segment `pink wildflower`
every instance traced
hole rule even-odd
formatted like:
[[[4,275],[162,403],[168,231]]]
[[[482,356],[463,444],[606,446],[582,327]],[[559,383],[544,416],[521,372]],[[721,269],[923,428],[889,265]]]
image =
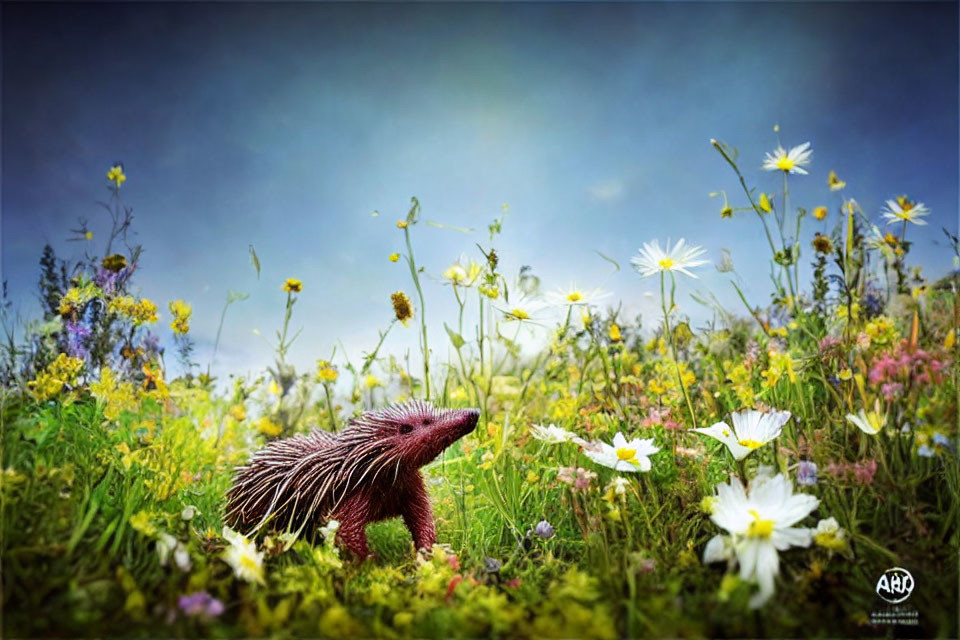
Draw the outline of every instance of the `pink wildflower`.
[[[597,478],[597,474],[581,467],[576,468],[570,467],[564,467],[559,470],[558,475],[558,480],[567,484],[571,484],[575,490],[587,490],[590,486],[593,479]]]

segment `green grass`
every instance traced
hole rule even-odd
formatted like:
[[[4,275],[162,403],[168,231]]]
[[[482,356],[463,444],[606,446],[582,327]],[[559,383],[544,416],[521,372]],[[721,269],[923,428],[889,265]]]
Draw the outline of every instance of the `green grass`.
[[[175,335],[178,354],[190,374],[165,382],[144,333],[153,304],[91,285],[99,257],[75,266],[82,275],[68,282],[50,250],[44,256],[41,289],[49,308],[21,345],[11,337],[0,360],[0,443],[2,447],[2,633],[8,637],[415,637],[419,638],[818,637],[885,636],[895,631],[868,623],[871,613],[888,608],[873,589],[889,567],[909,568],[918,586],[905,605],[919,612],[919,626],[894,632],[919,637],[957,637],[957,563],[960,480],[957,451],[960,304],[956,278],[929,283],[907,272],[906,222],[898,237],[869,238],[871,220],[846,197],[828,246],[815,249],[812,298],[795,296],[800,272],[787,238],[806,213],[767,211],[756,204],[729,146],[714,144],[737,175],[770,240],[774,301],[759,311],[736,289],[750,316],[740,320],[715,298],[699,297],[716,312],[707,327],[693,327],[676,310],[674,271],[658,273],[664,317],[648,328],[611,310],[567,306],[536,353],[524,355],[517,340],[528,319],[510,310],[521,294],[538,295],[540,282],[527,270],[508,285],[493,248],[507,209],[490,226],[490,245],[442,286],[459,303],[457,320],[422,316],[424,301],[442,289],[423,285],[412,253],[420,209],[416,199],[402,224],[424,352],[428,324],[443,323],[455,356],[413,373],[409,361],[381,352],[388,331],[405,320],[402,305],[365,360],[356,366],[336,351],[312,373],[299,373],[285,360],[299,334],[290,327],[299,289],[284,294],[276,364],[260,378],[220,381],[196,372],[189,335]],[[444,407],[482,407],[480,426],[424,469],[441,545],[419,556],[400,520],[373,524],[368,531],[373,559],[359,563],[327,541],[300,539],[287,549],[277,536],[258,537],[263,580],[248,580],[225,561],[224,504],[234,468],[270,439],[343,423],[364,408],[412,397],[428,397]],[[775,593],[759,610],[748,605],[757,588],[731,565],[704,563],[706,543],[722,531],[711,518],[716,487],[734,476],[755,484],[770,473],[783,473],[798,492],[815,495],[820,504],[796,526],[813,529],[821,520],[836,518],[844,541],[781,549]],[[649,473],[622,473],[590,461],[577,443],[547,444],[533,437],[532,425],[554,423],[585,441],[609,443],[617,432],[656,442]],[[780,409],[793,414],[778,437],[736,462],[723,444],[688,429],[708,426],[748,408]],[[98,299],[106,310],[91,328],[97,337],[83,361],[61,355],[69,330]],[[199,617],[180,610],[180,597],[205,591],[224,606],[215,616]],[[877,434],[858,429],[847,416],[880,408]],[[800,487],[796,468],[801,460],[818,465],[817,483]],[[544,540],[533,531],[545,519],[555,532]],[[111,203],[122,213],[118,182]],[[189,307],[179,306],[183,326],[189,322]],[[138,249],[123,263],[136,264]]]

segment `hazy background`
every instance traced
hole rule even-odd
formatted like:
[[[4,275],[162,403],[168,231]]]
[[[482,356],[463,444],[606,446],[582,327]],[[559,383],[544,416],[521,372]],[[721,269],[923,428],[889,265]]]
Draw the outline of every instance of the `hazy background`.
[[[497,247],[508,274],[529,263],[548,290],[571,283],[613,291],[630,314],[643,312],[648,329],[656,324],[655,280],[641,280],[627,262],[644,240],[684,237],[707,248],[714,262],[727,247],[755,305],[768,301],[767,244],[754,214],[722,221],[713,191],[726,188],[734,204],[744,203],[732,173],[708,142],[712,136],[738,146],[747,179],[764,191],[779,189],[780,177],[759,170],[764,152],[775,147],[774,122],[786,147],[810,140],[815,151],[809,176],[792,178],[793,204],[804,206],[830,205],[834,221],[839,198],[826,190],[826,172],[835,168],[864,209],[876,218],[885,199],[904,192],[933,209],[929,227],[909,229],[913,254],[931,278],[951,268],[940,227],[958,225],[958,5],[940,4],[307,4],[2,4],[2,275],[23,314],[36,313],[37,258],[48,241],[65,257],[83,252],[83,244],[65,242],[78,216],[89,218],[97,252],[108,230],[107,217],[93,202],[107,196],[105,172],[118,159],[126,165],[125,201],[134,207],[136,238],[145,248],[137,281],[143,294],[162,305],[181,297],[194,305],[193,330],[205,366],[228,288],[252,294],[231,309],[223,335],[218,372],[255,370],[270,362],[271,348],[254,330],[270,335],[282,321],[282,279],[293,276],[305,282],[292,325],[305,327],[291,360],[308,367],[342,339],[355,361],[391,317],[388,295],[398,288],[414,294],[404,263],[390,264],[387,255],[402,250],[402,234],[394,226],[416,194],[428,220],[479,229],[469,236],[420,224],[414,233],[417,258],[426,268],[425,292],[435,354],[444,358],[448,345],[440,320],[455,322],[454,302],[438,276],[463,250],[473,254],[503,202],[511,206]],[[680,307],[700,323],[710,316],[685,294],[707,287],[740,313],[728,276],[709,267],[681,290]],[[387,352],[416,351],[416,329],[397,329],[386,342]],[[252,242],[264,266],[259,282],[247,256]],[[164,313],[157,330],[169,344],[169,313]],[[808,225],[803,244],[807,266],[813,225]],[[618,273],[594,249],[620,261]]]

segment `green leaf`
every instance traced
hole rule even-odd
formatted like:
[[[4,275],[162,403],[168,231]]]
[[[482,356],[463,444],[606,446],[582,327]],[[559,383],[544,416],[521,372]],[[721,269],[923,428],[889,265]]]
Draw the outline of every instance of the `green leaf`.
[[[228,290],[227,299],[227,305],[234,303],[234,302],[246,300],[250,294],[236,291],[232,290]]]
[[[251,262],[255,269],[257,273],[257,277],[259,281],[261,270],[261,265],[258,257],[253,245],[251,243],[249,246],[249,251]]]
[[[406,220],[408,224],[415,224],[417,220],[420,209],[420,203],[416,197],[411,197],[411,207],[407,215]]]
[[[457,227],[443,224],[432,221],[426,221],[426,224],[433,227],[452,230],[457,231],[463,233],[472,233],[476,229],[468,227]]]
[[[621,270],[619,263],[612,258],[604,254],[598,250],[594,250],[600,257],[614,265],[617,272]]]
[[[454,331],[444,322],[444,327],[448,334],[454,347],[459,351],[465,343],[465,341],[462,336],[458,333]]]

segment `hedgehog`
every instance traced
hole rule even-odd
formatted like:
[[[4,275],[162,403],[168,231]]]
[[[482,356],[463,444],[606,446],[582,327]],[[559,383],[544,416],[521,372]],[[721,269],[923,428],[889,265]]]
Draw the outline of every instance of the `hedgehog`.
[[[248,464],[237,468],[232,485],[227,495],[226,522],[242,533],[250,534],[265,529],[290,532],[296,537],[305,532],[311,534],[330,520],[338,521],[337,542],[358,558],[369,557],[365,528],[368,523],[401,516],[418,550],[429,550],[437,541],[431,505],[419,469],[434,459],[454,442],[475,429],[480,413],[477,409],[443,409],[426,402],[414,400],[403,404],[364,413],[336,434],[315,429],[308,435],[299,435],[271,442],[254,454]]]

